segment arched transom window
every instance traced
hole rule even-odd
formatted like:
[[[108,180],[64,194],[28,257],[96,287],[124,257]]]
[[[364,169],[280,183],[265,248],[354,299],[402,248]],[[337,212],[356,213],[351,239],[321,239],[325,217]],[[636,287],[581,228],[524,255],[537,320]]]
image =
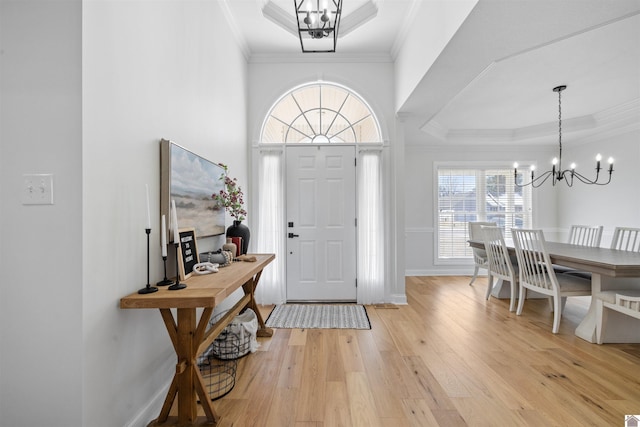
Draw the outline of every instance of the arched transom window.
[[[371,110],[364,100],[350,90],[335,84],[327,83],[314,83],[299,87],[291,91],[278,100],[269,113],[264,123],[261,135],[261,143],[377,143],[382,142],[379,124]]]

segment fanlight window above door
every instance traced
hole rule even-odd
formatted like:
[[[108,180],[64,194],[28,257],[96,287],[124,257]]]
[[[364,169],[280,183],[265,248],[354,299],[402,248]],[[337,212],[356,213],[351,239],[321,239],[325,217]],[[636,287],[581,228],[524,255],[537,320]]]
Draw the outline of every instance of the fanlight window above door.
[[[291,91],[278,100],[269,113],[262,128],[261,143],[377,143],[382,142],[379,124],[368,105],[355,93],[335,84],[323,83],[314,83],[299,87]]]

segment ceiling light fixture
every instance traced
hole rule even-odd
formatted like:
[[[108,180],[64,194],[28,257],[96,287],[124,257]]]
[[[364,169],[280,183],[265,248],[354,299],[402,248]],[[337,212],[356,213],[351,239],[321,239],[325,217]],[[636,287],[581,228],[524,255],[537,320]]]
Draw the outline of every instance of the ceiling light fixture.
[[[303,53],[335,52],[342,9],[342,0],[294,0],[298,30],[302,51]]]
[[[576,164],[572,163],[569,169],[562,169],[562,121],[561,98],[561,92],[567,88],[566,84],[553,88],[553,91],[558,93],[558,105],[559,117],[558,121],[559,137],[559,156],[552,159],[552,169],[545,172],[537,177],[535,177],[535,166],[531,165],[531,180],[527,183],[519,183],[518,167],[518,163],[514,163],[514,171],[515,183],[518,187],[522,187],[530,185],[535,188],[539,187],[546,182],[549,177],[552,177],[552,185],[555,186],[556,182],[564,180],[569,187],[573,187],[574,178],[577,178],[580,182],[591,185],[606,185],[610,183],[613,170],[613,158],[609,157],[608,162],[609,166],[608,171],[608,180],[605,182],[599,182],[601,167],[601,155],[597,153],[596,160],[596,175],[594,180],[590,179],[581,174],[576,171]]]

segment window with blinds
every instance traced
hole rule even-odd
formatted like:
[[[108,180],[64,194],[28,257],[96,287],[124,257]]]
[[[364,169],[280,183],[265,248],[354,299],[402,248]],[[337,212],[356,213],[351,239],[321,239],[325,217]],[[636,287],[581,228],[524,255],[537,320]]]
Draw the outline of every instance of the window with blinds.
[[[475,221],[493,221],[504,230],[505,236],[509,236],[511,228],[530,228],[532,218],[531,187],[520,188],[515,186],[513,168],[479,167],[463,167],[437,166],[437,211],[435,216],[437,223],[437,256],[439,260],[446,260],[466,258],[472,258],[472,252],[468,244],[468,223]]]

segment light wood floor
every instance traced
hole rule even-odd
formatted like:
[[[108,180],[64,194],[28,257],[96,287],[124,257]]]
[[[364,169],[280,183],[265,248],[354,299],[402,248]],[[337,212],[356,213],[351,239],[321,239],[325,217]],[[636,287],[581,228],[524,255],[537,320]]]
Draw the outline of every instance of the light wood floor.
[[[472,287],[468,286],[469,277],[410,277],[406,286],[408,305],[394,309],[367,307],[372,330],[297,330],[277,329],[271,339],[260,339],[262,345],[259,351],[239,360],[236,386],[230,394],[214,403],[217,412],[236,426],[313,427],[350,426],[624,426],[624,414],[640,414],[640,345],[595,345],[575,337],[573,331],[586,312],[588,301],[568,302],[558,335],[551,334],[552,314],[545,300],[527,300],[522,317],[508,311],[508,300],[484,300],[487,279],[479,278]],[[272,307],[265,307],[265,319]]]

